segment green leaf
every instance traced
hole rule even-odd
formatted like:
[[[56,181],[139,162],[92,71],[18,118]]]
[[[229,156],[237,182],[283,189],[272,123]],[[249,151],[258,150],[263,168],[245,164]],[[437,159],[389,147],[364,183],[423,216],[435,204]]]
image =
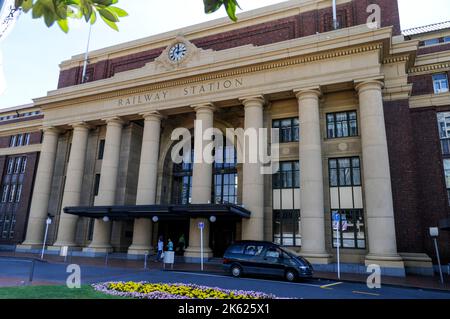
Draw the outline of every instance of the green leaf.
[[[69,29],[68,23],[67,19],[60,19],[58,20],[57,21],[57,22],[59,26],[63,32],[68,33]]]
[[[117,31],[119,31],[119,30],[115,22],[109,20],[103,17],[103,15],[100,15],[100,16],[102,19],[108,26]]]
[[[119,17],[124,17],[128,16],[128,13],[124,10],[120,8],[113,6],[109,6],[107,9],[112,12],[116,14]]]
[[[223,4],[223,0],[203,0],[204,4],[205,13],[212,13],[218,10]]]
[[[224,4],[226,9],[226,11],[230,19],[235,22],[237,21],[236,12],[236,8],[237,2],[234,0],[224,0]]]
[[[99,9],[98,11],[102,18],[103,18],[112,22],[118,22],[119,20],[116,14],[108,10],[108,8],[104,8],[106,9]]]

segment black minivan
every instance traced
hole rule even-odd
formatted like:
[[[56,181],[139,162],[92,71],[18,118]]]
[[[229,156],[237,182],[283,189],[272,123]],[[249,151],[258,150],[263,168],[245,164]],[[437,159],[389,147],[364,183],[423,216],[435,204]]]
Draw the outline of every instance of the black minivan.
[[[240,241],[229,246],[224,255],[223,264],[225,271],[229,272],[235,277],[239,277],[243,274],[257,274],[264,275],[281,276],[290,282],[300,278],[311,278],[313,274],[313,266],[305,259],[288,252],[278,245],[270,242],[258,241]]]

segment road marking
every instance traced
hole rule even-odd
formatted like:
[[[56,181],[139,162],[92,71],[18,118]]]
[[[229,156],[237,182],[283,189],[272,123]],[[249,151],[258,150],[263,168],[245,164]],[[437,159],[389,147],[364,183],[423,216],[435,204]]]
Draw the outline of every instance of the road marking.
[[[230,278],[230,276],[220,275],[204,274],[200,273],[190,272],[172,271],[175,273],[193,275],[201,276],[214,277],[226,278]],[[281,282],[277,282],[280,283],[290,285],[298,285],[314,287],[320,288],[321,286],[319,285],[303,283],[299,283]],[[273,283],[278,281],[261,279],[251,278],[242,278],[240,279],[252,281],[267,282],[271,282]]]
[[[362,294],[376,296],[380,296],[380,294],[374,293],[365,292],[359,291],[351,291],[355,294]]]
[[[342,282],[336,282],[334,283],[333,283],[325,285],[320,286],[320,288],[325,289],[333,289],[329,287],[334,286],[344,283]]]

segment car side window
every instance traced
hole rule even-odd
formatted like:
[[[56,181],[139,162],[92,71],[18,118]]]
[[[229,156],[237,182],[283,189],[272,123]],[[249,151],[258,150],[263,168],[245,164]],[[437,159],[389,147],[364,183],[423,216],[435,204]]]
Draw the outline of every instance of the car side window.
[[[282,252],[278,249],[273,247],[270,248],[269,247],[266,253],[266,257],[271,258],[280,258],[282,256]]]
[[[232,254],[242,254],[244,249],[244,246],[242,245],[234,245],[229,248],[228,252]]]
[[[263,250],[264,247],[263,246],[253,245],[249,245],[245,248],[244,253],[246,255],[256,256],[260,255]]]

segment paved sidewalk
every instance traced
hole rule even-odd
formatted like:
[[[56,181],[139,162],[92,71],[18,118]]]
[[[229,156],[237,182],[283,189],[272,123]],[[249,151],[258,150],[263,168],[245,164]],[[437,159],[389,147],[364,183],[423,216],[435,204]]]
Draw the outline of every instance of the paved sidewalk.
[[[89,266],[104,266],[128,269],[144,269],[144,260],[130,260],[116,257],[114,254],[107,258],[103,257],[92,258],[88,257],[80,257],[76,256],[70,257],[64,262],[64,257],[53,255],[45,255],[44,262],[56,263],[71,263]],[[439,276],[430,277],[409,275],[405,278],[382,276],[382,285],[390,285],[423,289],[436,289],[450,291],[450,278],[446,273],[444,276],[445,283],[443,286],[439,280]],[[147,263],[147,269],[158,270],[192,272],[200,272],[200,265],[198,264],[176,262],[172,268],[169,264],[164,268],[162,262],[154,262],[154,257],[150,256]],[[34,259],[40,261],[40,254],[5,252],[0,252],[0,258],[29,259]],[[215,274],[224,274],[220,260],[215,260],[211,262],[204,263],[204,272]],[[357,282],[365,283],[367,279],[366,275],[342,273],[340,281]],[[336,273],[320,272],[315,272],[314,278],[319,279],[338,280]],[[0,273],[0,286],[4,286],[4,284],[16,282],[20,284],[24,279],[2,278]],[[39,282],[33,282],[33,286],[39,284]],[[44,284],[55,284],[49,282]]]

